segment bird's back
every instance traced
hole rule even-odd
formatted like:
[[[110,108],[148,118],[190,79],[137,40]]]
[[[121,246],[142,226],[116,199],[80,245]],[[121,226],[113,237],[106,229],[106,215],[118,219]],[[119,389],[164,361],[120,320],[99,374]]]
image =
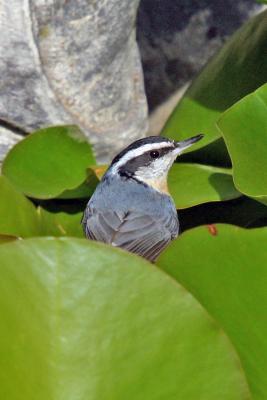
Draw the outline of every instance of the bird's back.
[[[112,177],[112,179],[107,176],[99,185],[89,202],[85,211],[83,219],[83,225],[86,236],[91,239],[111,244],[114,246],[121,247],[138,254],[154,262],[154,260],[173,238],[177,237],[179,227],[176,209],[171,197],[165,194],[160,193],[153,189],[145,185],[134,180],[126,181]]]

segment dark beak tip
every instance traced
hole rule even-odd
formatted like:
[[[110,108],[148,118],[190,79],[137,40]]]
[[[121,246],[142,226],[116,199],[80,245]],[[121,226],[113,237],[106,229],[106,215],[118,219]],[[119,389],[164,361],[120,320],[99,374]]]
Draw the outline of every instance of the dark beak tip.
[[[179,148],[188,147],[192,145],[202,139],[204,136],[203,134],[200,134],[196,135],[192,137],[187,139],[180,142],[175,142],[177,143],[177,147]]]
[[[204,134],[199,134],[191,138],[192,142],[192,143],[196,142],[200,140],[204,137]]]

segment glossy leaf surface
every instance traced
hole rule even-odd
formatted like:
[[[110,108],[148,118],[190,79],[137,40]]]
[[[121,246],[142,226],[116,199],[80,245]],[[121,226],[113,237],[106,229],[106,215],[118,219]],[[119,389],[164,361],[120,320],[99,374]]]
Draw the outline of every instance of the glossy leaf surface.
[[[220,135],[216,127],[215,123],[220,114],[244,96],[256,89],[267,81],[267,54],[266,50],[267,36],[267,26],[266,22],[267,14],[267,10],[253,18],[236,32],[230,40],[228,40],[221,50],[207,65],[193,83],[175,109],[163,130],[162,135],[178,140],[184,139],[198,133],[204,133],[205,137],[193,147],[190,151],[204,146],[216,140]]]
[[[12,241],[19,239],[15,236],[10,235],[6,235],[0,234],[0,244],[6,243]]]
[[[218,126],[224,137],[233,165],[233,174],[235,185],[240,191],[249,196],[254,197],[259,200],[267,202],[267,84],[266,84],[237,103],[223,114],[218,122]]]
[[[87,176],[86,169],[95,163],[95,161],[91,147],[84,136],[78,128],[74,126],[60,126],[40,130],[28,136],[12,148],[3,162],[2,172],[12,183],[16,188],[31,198],[46,199],[57,197],[66,190],[75,189],[85,181]]]
[[[237,358],[227,338],[191,295],[157,268],[138,257],[100,244],[80,239],[31,239],[0,245],[1,270],[0,291],[1,334],[0,339],[0,397],[9,400],[24,400],[35,399],[38,392],[38,400],[79,400],[83,399],[100,400],[150,399],[231,400],[248,399],[247,387]]]
[[[173,165],[170,171],[168,181],[170,192],[178,209],[191,207],[202,203],[233,199],[239,197],[240,193],[234,187],[230,169],[219,168],[197,164],[177,163]]]
[[[175,241],[171,245],[161,256],[158,262],[162,269],[172,276],[193,294],[204,306],[211,315],[219,322],[230,338],[238,352],[255,400],[263,400],[267,399],[267,382],[266,378],[267,350],[266,338],[267,334],[267,292],[266,288],[267,276],[267,253],[266,249],[267,237],[267,228],[247,230],[229,225],[216,225],[214,226],[203,226],[186,232]]]
[[[39,236],[54,236],[56,237],[63,236],[84,237],[81,224],[82,214],[84,213],[80,212],[74,213],[72,214],[64,212],[50,212],[40,207],[38,207],[37,211],[39,219]]]
[[[87,176],[85,181],[80,185],[74,189],[70,190],[66,190],[56,198],[65,199],[77,199],[90,198],[94,192],[99,182],[99,179],[96,174],[93,168],[89,167],[91,168],[87,168],[86,172]]]
[[[5,177],[0,175],[0,234],[23,237],[28,237],[38,235],[39,231],[38,218],[34,205],[21,193],[15,189]]]

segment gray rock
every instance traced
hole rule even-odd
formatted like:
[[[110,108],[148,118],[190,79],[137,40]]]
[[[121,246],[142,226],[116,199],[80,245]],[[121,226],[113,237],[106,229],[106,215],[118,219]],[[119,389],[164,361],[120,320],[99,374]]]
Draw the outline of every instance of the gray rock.
[[[8,151],[17,143],[22,139],[22,135],[17,134],[6,128],[0,126],[0,167],[1,165],[3,160]]]
[[[200,1],[186,0],[141,0],[138,17],[137,34],[144,70],[146,92],[150,109],[153,109],[195,76],[214,53],[220,48],[227,38],[231,34],[254,13],[259,11],[263,8],[253,0],[204,0]]]
[[[142,71],[135,36],[135,20],[139,0],[70,0],[66,2],[61,0],[2,0],[0,18],[1,33],[0,50],[0,118],[7,120],[30,131],[46,126],[58,124],[78,124],[94,145],[99,161],[103,162],[109,160],[117,151],[130,142],[144,135],[147,129],[147,108],[143,85]]]

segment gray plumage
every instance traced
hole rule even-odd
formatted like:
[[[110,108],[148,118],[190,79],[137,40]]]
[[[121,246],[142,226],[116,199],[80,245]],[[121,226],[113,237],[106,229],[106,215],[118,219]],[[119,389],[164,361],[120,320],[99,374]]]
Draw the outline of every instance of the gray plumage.
[[[176,209],[171,197],[165,194],[160,193],[153,189],[134,180],[121,179],[120,177],[112,177],[112,185],[108,175],[97,188],[90,200],[85,211],[82,223],[86,236],[91,239],[111,244],[114,246],[121,247],[131,252],[136,253],[153,262],[161,252],[178,234],[179,227]],[[129,208],[129,199],[131,199],[131,203]],[[120,205],[118,208],[118,198]]]
[[[203,135],[199,135],[181,142],[177,142],[161,137],[148,137],[134,142],[115,157],[110,166],[87,205],[82,221],[84,232],[89,239],[107,243],[117,247],[123,248],[131,252],[136,253],[153,262],[168,244],[172,240],[177,237],[179,229],[178,219],[175,205],[167,190],[167,174],[177,155],[197,141],[201,139]]]

